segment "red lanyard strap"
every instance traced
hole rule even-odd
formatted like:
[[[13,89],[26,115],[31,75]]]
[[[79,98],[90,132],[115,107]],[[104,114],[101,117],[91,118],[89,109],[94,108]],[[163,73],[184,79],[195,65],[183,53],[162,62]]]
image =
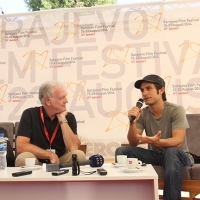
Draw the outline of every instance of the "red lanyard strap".
[[[56,127],[50,140],[49,134],[44,123],[44,116],[43,111],[41,106],[40,109],[40,113],[41,119],[43,123],[44,127],[44,131],[45,135],[48,140],[50,144],[50,147],[57,133],[59,125],[59,123],[57,123]]]

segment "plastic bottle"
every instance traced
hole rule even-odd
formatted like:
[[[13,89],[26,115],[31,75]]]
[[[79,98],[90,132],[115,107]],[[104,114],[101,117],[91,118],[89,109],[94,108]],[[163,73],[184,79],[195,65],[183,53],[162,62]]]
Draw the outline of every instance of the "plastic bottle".
[[[0,170],[5,170],[7,166],[6,153],[7,155],[7,138],[4,137],[4,133],[0,133]]]

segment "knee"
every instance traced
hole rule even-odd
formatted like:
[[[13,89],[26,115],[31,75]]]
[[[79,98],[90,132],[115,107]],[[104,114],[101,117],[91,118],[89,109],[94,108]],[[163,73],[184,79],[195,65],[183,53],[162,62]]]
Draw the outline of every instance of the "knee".
[[[163,155],[176,155],[179,151],[179,149],[175,147],[170,147],[163,150]]]
[[[72,151],[71,154],[76,154],[79,161],[83,161],[86,160],[86,156],[84,152],[80,150],[74,150],[76,151]]]
[[[123,152],[124,148],[125,147],[118,147],[115,151],[115,157],[118,155],[125,155],[124,150]]]
[[[174,163],[179,163],[180,160],[182,162],[184,156],[183,155],[183,151],[178,148],[174,147],[169,147],[171,148],[167,148],[163,151],[162,156],[162,162],[165,163],[171,163],[176,164]],[[171,166],[172,168],[172,165]]]
[[[16,157],[15,164],[16,167],[23,166],[25,166],[25,159],[28,158],[36,158],[35,155],[29,152],[24,152],[20,154]],[[38,164],[37,162],[36,164]]]

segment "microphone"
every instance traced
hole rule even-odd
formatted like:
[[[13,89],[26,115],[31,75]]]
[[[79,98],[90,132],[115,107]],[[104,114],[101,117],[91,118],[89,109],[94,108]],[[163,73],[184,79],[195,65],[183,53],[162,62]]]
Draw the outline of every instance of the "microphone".
[[[104,159],[101,155],[97,154],[95,155],[91,155],[93,156],[89,157],[89,160],[81,161],[79,162],[79,166],[90,165],[92,167],[101,167],[104,163]],[[63,168],[72,167],[73,163],[57,164],[53,163],[55,164],[46,164],[46,170],[44,171],[50,172],[60,170],[60,168]]]
[[[136,107],[141,108],[143,105],[143,101],[145,101],[141,98],[137,101],[136,106]],[[131,116],[129,120],[131,124],[132,124],[136,117],[137,116]]]
[[[101,155],[97,154],[95,155],[94,155],[90,157],[89,156],[89,160],[81,161],[79,162],[79,166],[90,165],[92,167],[101,167],[104,163],[104,159]],[[65,164],[60,164],[60,168],[72,167],[72,163],[67,163]]]

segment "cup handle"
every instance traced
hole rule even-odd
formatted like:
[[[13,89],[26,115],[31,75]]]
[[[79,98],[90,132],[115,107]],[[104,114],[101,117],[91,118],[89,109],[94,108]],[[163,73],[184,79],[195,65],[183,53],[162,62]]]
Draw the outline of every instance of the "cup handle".
[[[138,166],[142,166],[142,161],[138,160]]]

